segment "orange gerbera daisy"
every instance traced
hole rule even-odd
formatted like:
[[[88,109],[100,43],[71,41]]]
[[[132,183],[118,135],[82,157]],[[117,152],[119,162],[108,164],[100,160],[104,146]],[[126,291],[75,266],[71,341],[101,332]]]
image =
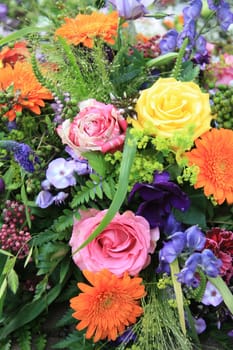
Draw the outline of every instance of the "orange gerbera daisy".
[[[88,339],[94,336],[94,342],[107,338],[110,340],[115,340],[119,334],[123,332],[128,325],[135,323],[137,318],[143,313],[143,309],[139,304],[139,299],[146,295],[144,286],[141,284],[142,279],[138,277],[131,278],[126,272],[122,278],[116,276],[108,270],[105,269],[97,273],[95,273],[85,270],[83,271],[85,278],[93,285],[91,286],[84,283],[78,283],[79,289],[83,292],[70,300],[71,308],[75,310],[72,316],[81,321],[76,327],[79,331],[87,327],[86,339]]]
[[[36,114],[40,114],[40,107],[43,107],[45,105],[44,100],[53,99],[51,92],[41,85],[37,80],[34,74],[30,63],[25,61],[17,61],[14,66],[14,68],[8,64],[0,70],[0,91],[5,91],[11,86],[13,86],[14,96],[11,102],[11,109],[5,114],[11,122],[16,118],[16,112],[21,112],[23,108],[29,109],[31,111]]]
[[[195,141],[196,148],[186,153],[190,165],[197,165],[199,168],[199,172],[197,177],[197,181],[194,187],[197,188],[204,188],[204,192],[206,196],[213,195],[218,204],[222,204],[226,200],[229,204],[233,204],[233,130],[227,129],[215,129],[215,128],[203,134],[200,138]]]
[[[25,58],[30,56],[30,54],[27,48],[26,43],[27,42],[16,42],[12,48],[6,46],[1,50],[0,55],[0,68],[4,67],[7,63],[11,64],[13,67],[17,60],[24,60]]]
[[[117,36],[118,20],[118,15],[116,11],[108,14],[98,12],[94,12],[90,14],[78,14],[75,19],[69,18],[65,18],[65,23],[61,27],[56,30],[55,35],[60,36],[67,39],[68,43],[76,45],[81,44],[87,47],[92,48],[94,44],[94,38],[101,38],[105,42],[110,44],[114,44],[115,40],[113,39]]]

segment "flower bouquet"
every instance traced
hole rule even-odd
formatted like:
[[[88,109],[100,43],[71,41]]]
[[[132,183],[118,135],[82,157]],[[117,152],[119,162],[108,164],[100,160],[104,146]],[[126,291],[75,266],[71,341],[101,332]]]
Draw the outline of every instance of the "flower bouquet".
[[[70,1],[53,4],[41,1],[30,7],[30,2],[11,2],[11,7],[0,3],[2,30],[0,58],[0,195],[1,199],[0,242],[0,349],[34,349],[43,350],[47,348],[46,321],[61,303],[66,309],[56,326],[63,334],[52,349],[160,349],[226,349],[231,347],[233,332],[233,133],[232,127],[233,93],[233,51],[230,33],[233,13],[228,1],[194,0],[181,6],[173,1]],[[17,13],[26,13],[25,22],[17,18]],[[214,346],[205,347],[210,338]],[[148,20],[150,32],[144,32]]]

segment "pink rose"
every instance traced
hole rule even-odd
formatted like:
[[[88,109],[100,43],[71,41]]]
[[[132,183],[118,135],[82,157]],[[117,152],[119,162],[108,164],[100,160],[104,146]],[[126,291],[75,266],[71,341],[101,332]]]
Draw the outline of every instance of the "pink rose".
[[[124,142],[127,126],[127,122],[116,108],[112,105],[99,102],[94,99],[90,99],[79,103],[80,111],[73,121],[65,120],[57,129],[57,134],[61,137],[63,144],[67,144],[75,153],[78,157],[84,152],[93,151],[98,151],[105,153],[110,151],[112,152],[121,148]]]
[[[107,210],[100,211],[92,209],[82,214],[81,212],[81,220],[74,222],[72,235],[69,243],[72,248],[73,258],[76,265],[82,270],[86,269],[93,272],[97,272],[103,269],[107,269],[116,275],[121,277],[126,271],[133,276],[137,274],[150,263],[150,253],[154,252],[156,246],[156,242],[159,238],[159,229],[157,228],[150,230],[150,226],[146,219],[140,216],[136,216],[133,212],[127,211],[121,215],[117,213],[111,222],[95,239],[79,251],[74,254],[78,247],[86,240],[99,224],[105,215]]]

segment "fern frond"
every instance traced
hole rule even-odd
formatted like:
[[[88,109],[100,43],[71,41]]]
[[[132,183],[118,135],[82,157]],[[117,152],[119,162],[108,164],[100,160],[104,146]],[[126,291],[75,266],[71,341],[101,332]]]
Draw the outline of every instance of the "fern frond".
[[[18,330],[16,334],[17,341],[20,348],[20,350],[31,350],[31,342],[32,340],[31,331],[27,325]]]
[[[92,175],[92,177],[94,181],[88,180],[86,181],[85,185],[81,185],[79,190],[75,195],[74,193],[73,199],[71,203],[71,207],[74,208],[78,207],[82,204],[89,203],[91,199],[92,201],[100,199],[102,200],[104,196],[105,195],[107,199],[113,200],[112,199],[116,190],[116,184],[112,178],[110,176],[104,179],[102,179],[96,176],[94,178]]]
[[[73,324],[75,321],[73,317],[72,318],[73,310],[70,308],[69,308],[60,320],[56,323],[56,327],[63,327]]]
[[[68,349],[72,350],[76,348],[76,349],[89,350],[93,350],[93,342],[85,339],[85,336],[83,332],[74,331],[74,332],[70,334],[63,340],[52,346],[53,349]]]
[[[36,336],[35,341],[35,350],[44,350],[46,349],[47,339],[46,335],[44,334],[40,334]]]
[[[58,232],[53,231],[53,230],[54,229],[50,228],[46,230],[37,234],[33,237],[31,242],[33,246],[41,246],[46,243],[49,242],[53,242],[60,239],[60,233]]]
[[[69,62],[68,62],[75,75],[75,80],[77,80],[78,84],[78,88],[81,96],[85,94],[84,93],[87,89],[85,81],[83,76],[80,70],[79,66],[77,62],[77,58],[74,54],[71,47],[64,38],[60,37],[58,37],[59,44],[61,45]]]

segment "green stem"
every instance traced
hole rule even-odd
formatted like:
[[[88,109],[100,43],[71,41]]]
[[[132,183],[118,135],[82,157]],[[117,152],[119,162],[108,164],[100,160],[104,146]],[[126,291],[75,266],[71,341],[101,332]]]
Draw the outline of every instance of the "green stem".
[[[182,62],[185,52],[189,39],[187,38],[185,38],[179,51],[178,56],[176,60],[175,66],[174,67],[171,76],[177,80],[179,80],[181,72],[182,66]]]
[[[181,328],[184,334],[185,335],[186,335],[186,331],[185,320],[184,311],[183,294],[182,290],[181,285],[177,280],[177,279],[176,275],[178,274],[180,270],[179,269],[178,259],[175,259],[171,264],[170,262],[171,275],[175,293],[178,311],[178,312],[180,323]]]

